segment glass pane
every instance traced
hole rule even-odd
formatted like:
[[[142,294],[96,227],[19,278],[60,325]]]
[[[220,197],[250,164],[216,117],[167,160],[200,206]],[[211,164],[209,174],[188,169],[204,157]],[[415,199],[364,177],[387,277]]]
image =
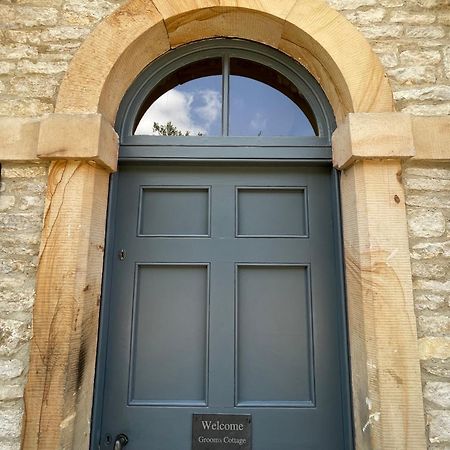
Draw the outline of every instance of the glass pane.
[[[313,136],[317,135],[317,125],[311,108],[305,98],[287,78],[270,68],[257,63],[236,58],[232,58],[230,62],[230,135],[235,136]]]
[[[162,135],[217,136],[222,134],[222,63],[220,57],[196,62],[180,69],[163,80],[150,94],[143,105],[137,119],[135,133],[137,135]]]

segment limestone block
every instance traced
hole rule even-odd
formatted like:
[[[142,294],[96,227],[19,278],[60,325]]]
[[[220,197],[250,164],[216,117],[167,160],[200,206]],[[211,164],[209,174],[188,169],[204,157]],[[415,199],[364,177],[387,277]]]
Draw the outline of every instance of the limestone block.
[[[450,408],[450,383],[446,382],[426,382],[424,390],[424,397],[429,401],[435,403],[438,407],[445,408]]]
[[[421,209],[422,210],[415,210],[410,212],[408,216],[408,226],[410,234],[415,237],[424,237],[426,238],[442,236],[446,230],[446,219],[441,211]]]
[[[10,439],[19,438],[21,434],[21,424],[23,412],[23,408],[20,406],[15,407],[1,408],[0,411],[0,438],[5,438]]]
[[[446,34],[444,28],[440,26],[409,26],[411,27],[406,27],[405,32],[406,37],[413,38],[419,38],[430,39],[430,40],[443,38]]]
[[[0,319],[0,356],[9,356],[14,354],[31,338],[31,330],[29,324],[19,321],[11,319]]]
[[[419,339],[419,349],[420,359],[425,360],[434,358],[441,359],[446,359],[450,358],[450,337],[426,337]]]
[[[67,160],[92,160],[113,171],[117,170],[118,146],[118,137],[110,124],[99,114],[54,114],[42,119],[40,128],[37,152],[38,158],[52,160],[62,159]]]
[[[360,7],[367,6],[373,6],[377,4],[377,0],[328,0],[328,3],[337,10],[356,9]]]
[[[450,411],[440,411],[434,410],[428,412],[427,417],[429,425],[429,438],[431,443],[450,443]]]
[[[416,295],[415,298],[415,306],[416,310],[421,311],[428,310],[433,311],[439,309],[447,305],[447,299],[445,295],[440,295],[433,293],[424,293],[426,294]]]
[[[18,377],[23,374],[24,368],[24,364],[22,360],[18,359],[8,359],[4,360],[0,360],[0,379],[13,379]]]
[[[369,39],[399,38],[403,33],[403,25],[381,24],[378,25],[374,25],[359,27],[359,29],[364,36]]]

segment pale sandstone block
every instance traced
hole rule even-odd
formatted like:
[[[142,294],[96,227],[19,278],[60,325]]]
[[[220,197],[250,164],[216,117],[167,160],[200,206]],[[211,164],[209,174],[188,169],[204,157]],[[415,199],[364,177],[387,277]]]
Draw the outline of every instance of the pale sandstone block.
[[[0,386],[0,401],[8,401],[18,400],[23,398],[24,390],[24,385],[22,384],[3,384],[1,385]]]
[[[17,69],[17,73],[28,74],[44,74],[53,75],[63,73],[67,71],[68,66],[68,62],[45,62],[41,61],[35,62],[24,60],[18,62]]]
[[[445,408],[450,408],[450,383],[440,382],[426,382],[424,390],[424,397],[429,401],[435,403],[438,407]]]
[[[16,25],[28,27],[45,26],[52,26],[57,24],[58,18],[58,10],[55,8],[44,7],[24,6],[16,7],[15,12],[14,24]]]
[[[445,74],[447,78],[450,78],[450,47],[446,47],[444,51],[444,64]]]
[[[431,65],[438,64],[442,59],[441,54],[439,50],[407,50],[400,53],[400,62],[405,65]]]
[[[392,68],[398,66],[399,60],[397,51],[394,50],[390,51],[377,50],[373,49],[377,54],[383,67],[388,68]]]
[[[412,7],[413,6],[417,6],[425,8],[434,8],[442,6],[448,6],[448,0],[409,0]]]
[[[437,78],[436,71],[436,67],[432,66],[417,66],[413,67],[401,67],[387,70],[387,74],[394,80],[401,84],[406,84],[411,85],[425,83],[435,83]]]
[[[6,408],[0,408],[0,438],[4,438],[9,439],[19,438],[21,434],[21,425],[23,413],[23,408],[21,404],[18,404],[16,407],[10,406]]]
[[[25,367],[23,361],[19,359],[8,359],[6,360],[0,360],[0,379],[13,379],[19,377],[23,372]]]
[[[422,367],[424,371],[431,375],[437,376],[443,378],[450,378],[450,360],[439,360],[433,359],[435,360],[426,360],[421,362]]]
[[[362,25],[370,25],[370,24],[382,22],[386,14],[384,9],[380,8],[371,9],[366,11],[360,11],[344,12],[344,16],[351,22],[355,24]]]
[[[424,280],[420,279],[415,281],[415,285],[420,289],[437,291],[444,292],[450,292],[450,281],[427,280]]]
[[[430,311],[434,311],[439,309],[447,305],[447,300],[446,296],[433,293],[426,293],[418,295],[416,292],[415,299],[415,309],[419,311],[429,310]]]
[[[425,337],[418,340],[419,346],[419,352],[421,360],[426,360],[435,358],[440,359],[446,359],[450,358],[450,337]]]
[[[16,63],[14,62],[4,61],[0,61],[0,75],[7,75],[11,73],[15,70],[16,66]]]
[[[29,75],[31,76],[15,77],[10,80],[11,89],[11,93],[23,97],[43,97],[52,98],[56,93],[59,83],[59,79],[51,76]]]
[[[418,330],[420,336],[432,336],[441,337],[450,336],[450,317],[446,317],[445,315],[435,315],[431,316],[418,316]]]
[[[31,337],[31,329],[29,324],[21,321],[10,319],[0,319],[0,356],[10,356],[16,353]]]
[[[41,35],[42,42],[54,42],[72,40],[82,40],[90,33],[90,29],[85,27],[81,28],[80,27],[66,26],[61,26],[57,27],[54,27],[44,31]]]
[[[41,42],[41,37],[42,31],[22,30],[6,30],[4,34],[5,38],[15,43],[35,45],[39,45]]]
[[[405,2],[405,0],[380,0],[380,2],[383,6],[391,8],[403,6]]]
[[[450,86],[442,85],[437,85],[435,86],[416,89],[400,90],[394,92],[394,99],[399,101],[410,100],[418,100],[422,101],[427,100],[442,101],[446,101],[450,100]]]
[[[415,104],[409,105],[405,107],[400,111],[407,113],[418,116],[441,116],[450,115],[450,103],[446,104],[435,104],[437,105],[429,104]]]
[[[4,195],[0,196],[0,212],[2,212],[6,211],[12,207],[13,206],[14,206],[16,200],[14,196],[13,196]]]
[[[392,38],[396,38],[400,37],[403,33],[403,25],[393,25],[387,24],[389,25],[380,25],[364,26],[359,28],[359,31],[368,39],[377,39]]]
[[[392,15],[390,21],[396,23],[403,23],[423,25],[431,24],[436,21],[436,15],[431,13],[414,13],[406,11],[400,11],[395,11]]]
[[[433,263],[422,261],[416,261],[412,260],[412,273],[414,277],[426,278],[431,279],[441,279],[447,276],[447,272],[446,267],[441,264],[443,263]]]
[[[417,237],[438,237],[443,235],[446,230],[446,220],[441,211],[427,210],[414,210],[408,216],[408,227],[411,235]]]
[[[412,247],[411,257],[418,260],[423,259],[430,259],[441,256],[446,256],[450,255],[450,241],[445,242],[437,242],[439,243],[431,242],[424,242],[417,244]]]
[[[444,179],[441,180],[427,177],[423,178],[414,178],[410,177],[405,179],[405,186],[409,189],[413,190],[426,191],[446,191],[450,190],[450,180]]]
[[[406,27],[405,32],[406,37],[413,38],[438,39],[443,38],[446,34],[444,28],[440,26],[414,26]]]
[[[66,23],[81,26],[92,25],[111,14],[116,9],[120,6],[120,4],[103,0],[90,0],[89,2],[82,0],[65,0],[63,7],[63,18]]]
[[[0,58],[9,59],[17,59],[30,58],[34,58],[38,56],[38,52],[36,48],[27,45],[19,44],[10,44],[6,45],[0,45]]]
[[[356,9],[363,6],[373,6],[377,4],[377,0],[328,0],[327,2],[333,7],[338,10],[355,9]]]

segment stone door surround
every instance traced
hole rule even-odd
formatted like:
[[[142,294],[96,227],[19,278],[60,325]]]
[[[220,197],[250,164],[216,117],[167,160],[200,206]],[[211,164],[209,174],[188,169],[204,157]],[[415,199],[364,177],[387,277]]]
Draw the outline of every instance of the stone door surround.
[[[217,37],[236,37],[260,42],[280,50],[303,64],[320,83],[333,107],[339,125],[332,139],[334,164],[341,172],[341,189],[355,437],[356,449],[426,449],[424,416],[413,300],[404,193],[401,178],[401,161],[406,158],[450,160],[450,155],[445,143],[450,124],[449,117],[420,118],[394,112],[391,90],[380,64],[362,35],[338,13],[320,0],[129,0],[95,28],[74,57],[60,88],[55,113],[36,119],[1,119],[0,124],[0,160],[33,161],[37,159],[51,160],[37,281],[29,378],[26,390],[26,415],[23,439],[23,449],[88,449],[100,301],[109,174],[117,168],[118,140],[112,126],[118,106],[127,88],[146,65],[172,48],[201,39]]]

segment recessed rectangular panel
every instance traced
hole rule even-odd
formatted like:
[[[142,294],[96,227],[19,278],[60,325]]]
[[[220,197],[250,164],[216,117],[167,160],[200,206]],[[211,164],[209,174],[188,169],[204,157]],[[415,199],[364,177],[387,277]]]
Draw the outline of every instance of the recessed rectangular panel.
[[[202,404],[206,402],[207,333],[208,287],[208,265],[138,265],[134,309],[133,346],[131,362],[130,402],[134,404]]]
[[[262,188],[237,188],[237,236],[262,237],[283,237],[287,236],[304,237],[307,235],[307,222],[306,197],[305,188],[285,187],[266,187]]]
[[[138,234],[141,236],[209,236],[209,188],[177,187],[144,187],[141,191],[141,201],[140,206]]]
[[[289,265],[239,265],[237,269],[237,333],[236,342],[237,364],[236,374],[237,382],[236,396],[237,404],[243,406],[314,406],[313,369],[313,351],[312,347],[310,299],[307,266]]]

